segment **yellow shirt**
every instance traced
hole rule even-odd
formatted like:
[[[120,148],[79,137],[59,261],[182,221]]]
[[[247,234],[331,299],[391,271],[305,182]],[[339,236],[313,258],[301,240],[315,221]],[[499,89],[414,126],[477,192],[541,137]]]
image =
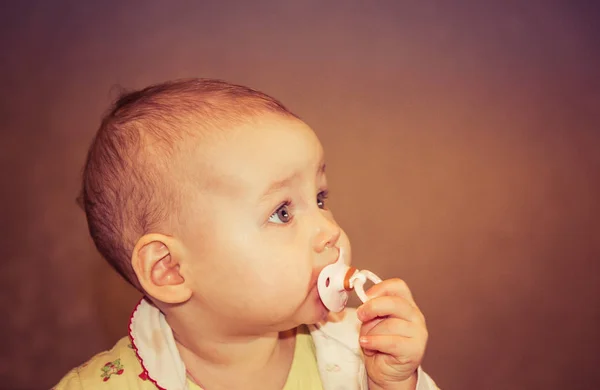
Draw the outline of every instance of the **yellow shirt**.
[[[283,390],[323,390],[317,364],[315,348],[313,340],[306,326],[302,326],[297,329],[296,337],[296,341],[292,365],[285,384]],[[204,390],[197,385],[188,377],[188,385],[190,390]]]
[[[113,389],[126,389],[147,390],[156,389],[155,385],[146,377],[132,347],[129,337],[125,337],[118,342],[112,350],[100,353],[81,366],[74,369],[66,375],[62,379],[53,389],[60,390],[100,389],[104,390]],[[306,326],[302,326],[297,329],[295,350],[291,368],[283,390],[323,390],[316,359],[315,346]],[[188,385],[190,390],[202,390],[202,389],[188,378]]]
[[[295,351],[291,368],[283,390],[304,390],[308,389],[315,390],[323,390],[322,384],[317,363],[315,346],[312,338],[306,326],[300,326],[297,330]]]

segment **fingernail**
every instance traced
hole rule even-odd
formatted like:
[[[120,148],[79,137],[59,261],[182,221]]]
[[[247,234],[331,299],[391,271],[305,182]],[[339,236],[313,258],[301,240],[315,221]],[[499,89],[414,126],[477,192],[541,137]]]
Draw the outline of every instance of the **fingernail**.
[[[375,351],[367,348],[364,348],[363,351],[364,355],[369,356],[369,357],[375,355]]]
[[[363,345],[368,344],[368,338],[363,336],[364,337],[360,337],[359,340],[360,344],[362,344]]]

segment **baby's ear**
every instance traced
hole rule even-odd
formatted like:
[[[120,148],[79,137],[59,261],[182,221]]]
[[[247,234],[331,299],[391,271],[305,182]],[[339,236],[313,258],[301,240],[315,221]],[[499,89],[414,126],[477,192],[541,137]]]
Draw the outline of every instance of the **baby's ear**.
[[[173,304],[182,303],[190,299],[192,292],[182,275],[180,271],[180,266],[183,254],[182,246],[177,239],[160,234],[148,234],[139,239],[134,249],[132,257],[132,266],[141,285],[145,292],[152,297],[160,301]]]

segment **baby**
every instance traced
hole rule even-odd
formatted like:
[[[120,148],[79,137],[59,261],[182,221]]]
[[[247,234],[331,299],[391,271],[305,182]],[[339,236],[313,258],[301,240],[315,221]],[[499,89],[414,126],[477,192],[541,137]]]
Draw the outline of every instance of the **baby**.
[[[367,292],[369,300],[356,310],[348,308],[339,313],[329,313],[318,294],[317,279],[323,268],[337,261],[341,250],[350,259],[349,239],[335,221],[327,205],[327,185],[323,149],[313,130],[276,100],[260,92],[218,80],[194,79],[159,84],[121,97],[102,122],[91,147],[84,170],[81,200],[85,209],[90,233],[99,251],[119,273],[145,295],[131,315],[129,335],[118,342],[112,350],[100,353],[62,378],[54,389],[210,389],[325,389],[438,389],[430,377],[420,367],[428,338],[425,321],[404,281],[394,278],[375,285]]]

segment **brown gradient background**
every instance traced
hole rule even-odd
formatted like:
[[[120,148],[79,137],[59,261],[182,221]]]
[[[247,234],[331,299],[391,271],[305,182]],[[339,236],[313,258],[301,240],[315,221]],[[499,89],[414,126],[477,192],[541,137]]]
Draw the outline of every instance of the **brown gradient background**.
[[[41,389],[51,387],[66,371],[124,336],[130,310],[138,297],[98,256],[88,236],[84,216],[75,203],[84,156],[102,113],[115,96],[115,84],[134,89],[167,79],[194,76],[222,78],[256,87],[281,99],[316,130],[325,146],[332,193],[331,207],[353,242],[355,263],[387,277],[398,276],[407,280],[427,318],[431,336],[424,366],[444,389],[599,389],[600,255],[600,65],[598,7],[591,2],[477,2],[473,1],[281,2],[104,2],[31,1],[1,6],[2,78],[0,116],[2,299],[0,386],[4,389]]]

